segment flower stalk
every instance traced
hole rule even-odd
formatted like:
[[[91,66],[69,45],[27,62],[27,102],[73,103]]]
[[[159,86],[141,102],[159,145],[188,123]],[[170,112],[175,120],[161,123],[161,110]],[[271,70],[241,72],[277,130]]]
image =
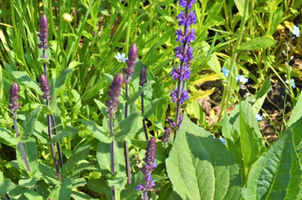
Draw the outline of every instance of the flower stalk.
[[[140,79],[139,84],[142,88],[146,82],[147,83],[146,67],[145,69],[144,65],[141,69],[140,74]],[[143,125],[145,136],[147,141],[149,140],[148,135],[147,129],[146,126],[146,120],[147,119],[143,118]],[[144,114],[144,92],[142,92],[141,97],[141,112],[143,116]]]
[[[191,61],[193,58],[193,49],[191,44],[195,39],[195,29],[190,29],[190,25],[196,24],[197,19],[194,11],[190,11],[190,10],[195,2],[196,4],[196,0],[178,0],[181,7],[185,9],[177,16],[179,28],[176,32],[176,41],[180,42],[180,46],[175,48],[175,56],[179,58],[180,63],[179,66],[173,68],[171,75],[175,81],[177,79],[177,85],[175,89],[176,90],[172,90],[171,95],[172,101],[177,103],[176,110],[176,118],[175,120],[176,128],[180,126],[181,106],[184,102],[189,99],[189,95],[187,90],[185,90],[185,81],[190,78],[190,71]],[[177,134],[178,129],[176,129],[174,136],[174,141]]]
[[[40,19],[40,34],[38,34],[38,36],[40,39],[40,43],[38,46],[42,51],[42,58],[46,59],[45,51],[47,50],[49,46],[48,41],[48,34],[49,36],[48,29],[48,20],[45,14],[43,14]],[[63,158],[61,149],[60,142],[58,142],[57,141],[56,146],[58,152],[60,168],[61,167],[63,166]],[[58,134],[57,133],[57,131],[54,116],[52,113],[50,116],[50,120],[53,128],[52,130],[54,135]],[[46,78],[47,76],[47,66],[45,62],[43,64],[44,74]],[[46,99],[46,103],[48,106],[48,99]]]
[[[123,71],[125,75],[125,93],[126,97],[125,110],[125,117],[126,119],[129,115],[129,107],[127,101],[129,97],[129,86],[130,80],[131,80],[134,73],[134,69],[136,64],[137,54],[138,52],[136,43],[132,44],[129,49],[128,60],[126,61],[127,65],[127,68],[123,68]],[[130,160],[129,155],[128,145],[126,141],[124,141],[124,148],[125,160],[127,179],[127,183],[130,184],[131,182],[130,164]]]
[[[42,100],[43,98],[46,102],[46,106],[49,107],[49,99],[50,101],[52,97],[50,94],[50,90],[49,83],[47,78],[43,73],[40,77],[41,89],[44,93],[42,96]],[[50,146],[52,157],[57,175],[57,176],[60,182],[61,180],[61,174],[59,169],[58,162],[56,158],[55,147],[54,149],[54,144],[51,143]],[[51,115],[47,115],[48,133],[49,138],[51,141],[52,135]]]
[[[109,119],[109,129],[111,137],[114,137],[114,132],[113,127],[114,129],[114,125],[113,121],[115,117],[115,113],[119,104],[118,96],[119,97],[121,93],[121,88],[123,84],[124,80],[123,74],[122,73],[118,73],[114,78],[114,79],[110,86],[110,90],[107,93],[110,99],[106,101],[107,110]],[[110,155],[111,171],[111,175],[113,176],[115,172],[115,167],[114,162],[115,164],[114,151],[114,147],[115,141],[113,140],[110,145]],[[115,194],[115,190],[114,186],[111,188],[112,200],[115,200],[116,198]]]

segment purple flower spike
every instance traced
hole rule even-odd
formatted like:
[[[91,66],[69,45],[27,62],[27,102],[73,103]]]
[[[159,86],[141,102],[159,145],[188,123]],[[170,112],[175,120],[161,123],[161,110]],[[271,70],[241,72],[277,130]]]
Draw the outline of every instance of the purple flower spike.
[[[143,196],[147,198],[148,200],[147,192],[151,190],[155,185],[155,180],[152,180],[152,178],[151,174],[155,167],[157,167],[157,165],[155,161],[156,151],[156,139],[152,137],[149,141],[148,143],[144,160],[146,164],[141,170],[143,173],[145,177],[145,185],[141,184],[135,188],[138,190],[143,191]]]
[[[19,87],[17,83],[15,82],[14,82],[11,87],[10,91],[9,92],[10,96],[9,97],[9,101],[10,105],[7,107],[14,113],[19,107],[19,103],[17,103],[17,102],[19,98],[19,94],[18,96],[19,91]]]
[[[163,135],[162,140],[165,147],[167,144],[168,144],[172,130],[170,127],[167,127],[165,131],[164,136]]]
[[[187,64],[184,64],[182,73],[180,73],[180,67],[179,65],[176,69],[175,65],[173,69],[171,72],[171,77],[173,77],[173,80],[177,80],[184,81],[189,79],[190,78],[191,70],[192,69],[188,68]]]
[[[123,71],[125,75],[125,81],[128,85],[130,81],[131,80],[134,73],[134,69],[136,64],[136,62],[138,51],[136,43],[134,43],[129,49],[128,60],[126,61],[128,68],[123,68]]]
[[[38,46],[40,49],[44,50],[48,49],[49,45],[47,39],[48,41],[48,20],[45,14],[44,13],[41,17],[40,22],[40,34],[38,34],[39,39],[40,37],[40,42],[41,42]]]
[[[51,100],[52,96],[50,94],[50,89],[49,82],[47,78],[43,73],[40,77],[41,90],[45,93],[42,96],[43,99],[47,100]]]
[[[183,7],[184,8],[188,9],[188,10],[192,8],[193,4],[196,3],[196,0],[177,0],[179,1],[179,5]]]
[[[109,88],[111,89],[107,92],[107,93],[110,99],[106,101],[106,104],[108,108],[107,110],[108,114],[109,112],[108,117],[114,117],[115,113],[115,112],[117,109],[119,102],[118,98],[121,93],[121,88],[123,84],[124,80],[123,74],[122,73],[118,73],[114,78],[114,79]]]

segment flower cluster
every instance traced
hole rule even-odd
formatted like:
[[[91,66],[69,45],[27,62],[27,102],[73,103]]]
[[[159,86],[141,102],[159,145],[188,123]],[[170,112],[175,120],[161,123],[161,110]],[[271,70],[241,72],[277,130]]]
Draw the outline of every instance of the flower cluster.
[[[17,102],[19,98],[19,94],[18,96],[19,91],[19,87],[17,83],[15,82],[14,82],[11,87],[11,88],[9,92],[10,96],[9,97],[9,101],[10,105],[8,107],[13,113],[13,115],[15,115],[14,113],[19,107],[19,103],[17,103]]]
[[[256,116],[256,120],[258,121],[262,121],[263,120],[263,116],[262,115],[258,113]]]
[[[139,85],[142,86],[146,83],[147,83],[147,77],[146,68],[143,66],[142,65],[140,72],[140,74]]]
[[[196,4],[196,0],[178,0],[180,6],[184,8],[176,18],[178,21],[179,28],[175,33],[177,42],[180,42],[180,46],[176,47],[175,52],[175,56],[178,57],[181,63],[177,66],[178,67],[174,66],[171,72],[171,77],[175,80],[182,82],[189,79],[191,73],[190,68],[191,64],[190,63],[193,58],[193,49],[191,45],[191,42],[195,41],[196,36],[195,35],[195,29],[190,29],[190,25],[195,24],[197,20],[194,10],[190,11],[190,10],[195,2]],[[179,88],[177,88],[171,92],[172,101],[177,102],[181,105],[185,101],[189,99],[187,90],[184,90],[184,82],[181,87],[179,83]],[[177,98],[180,97],[180,99]]]
[[[129,52],[128,57],[129,57],[126,62],[128,68],[123,68],[123,71],[125,75],[125,81],[128,85],[130,81],[131,80],[134,73],[134,69],[136,64],[136,62],[138,51],[136,43],[135,43],[129,48]]]
[[[156,151],[156,142],[155,138],[152,137],[149,141],[148,143],[144,160],[146,164],[144,166],[141,170],[143,173],[145,177],[145,184],[141,184],[137,186],[136,190],[139,190],[144,192],[143,196],[147,198],[143,198],[148,200],[147,192],[150,191],[155,185],[155,180],[152,180],[152,178],[151,174],[155,167],[156,169],[157,165],[155,161]]]
[[[40,44],[37,46],[41,49],[44,50],[48,49],[49,45],[47,39],[48,41],[48,20],[45,14],[44,13],[41,17],[40,22],[40,34],[38,34],[38,36],[40,39]]]
[[[248,79],[243,75],[239,75],[236,77],[236,81],[240,84],[244,84],[248,82]]]
[[[41,90],[45,93],[42,96],[43,99],[47,100],[51,100],[52,96],[50,94],[50,89],[49,82],[47,78],[43,73],[40,77]]]
[[[111,89],[107,92],[107,93],[110,99],[106,101],[106,106],[108,107],[107,112],[109,113],[108,116],[109,117],[114,117],[116,111],[119,104],[119,102],[118,98],[121,92],[121,88],[123,84],[124,80],[123,74],[122,73],[118,73],[114,78],[114,79],[109,88]]]
[[[224,77],[228,77],[228,76],[230,72],[231,71],[226,68],[224,66],[221,70],[222,74],[223,72]]]
[[[292,34],[296,37],[300,37],[300,28],[298,26],[294,25],[293,28]]]

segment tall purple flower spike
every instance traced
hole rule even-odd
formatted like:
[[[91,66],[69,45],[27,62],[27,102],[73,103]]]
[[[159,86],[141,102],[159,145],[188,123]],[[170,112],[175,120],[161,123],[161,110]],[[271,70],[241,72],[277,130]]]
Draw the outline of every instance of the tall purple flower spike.
[[[110,99],[106,101],[106,104],[108,108],[107,111],[108,113],[108,117],[114,117],[115,115],[115,111],[116,111],[119,104],[119,102],[118,98],[121,93],[121,88],[123,84],[124,80],[123,74],[120,71],[114,78],[114,79],[109,88],[111,88],[110,89],[107,93]]]
[[[9,97],[9,101],[10,105],[7,107],[14,113],[19,107],[19,103],[17,103],[17,102],[19,98],[19,94],[18,96],[19,91],[19,87],[17,83],[15,82],[14,82],[11,87],[10,91],[9,92],[10,96]]]
[[[40,44],[38,44],[38,47],[43,50],[44,50],[48,49],[49,46],[48,41],[48,20],[45,14],[43,14],[40,19],[40,34],[38,34],[38,36],[40,39]]]
[[[157,165],[155,161],[156,151],[156,139],[152,137],[150,139],[148,143],[144,160],[146,164],[145,165],[141,170],[143,173],[145,177],[145,184],[141,184],[135,189],[138,190],[143,191],[143,198],[141,198],[145,200],[149,198],[148,197],[147,192],[151,190],[155,185],[155,180],[152,180],[152,178],[151,174],[155,167],[156,169]]]
[[[132,43],[134,44],[129,48],[128,60],[126,61],[128,68],[123,68],[123,71],[125,75],[125,81],[128,85],[130,81],[131,80],[134,73],[134,69],[136,64],[136,62],[138,51],[136,43]]]
[[[197,18],[194,11],[190,10],[196,2],[196,0],[177,0],[179,4],[183,9],[176,18],[178,22],[179,29],[175,32],[176,40],[181,44],[175,48],[175,56],[179,59],[180,63],[177,67],[174,66],[171,72],[171,76],[173,80],[177,80],[177,85],[175,89],[171,91],[172,102],[177,103],[175,124],[173,123],[176,128],[180,126],[181,120],[181,106],[185,101],[189,99],[189,94],[187,90],[185,90],[185,81],[190,78],[191,70],[190,72],[191,61],[193,58],[193,48],[191,44],[196,38],[195,33],[195,29],[191,29],[190,26],[197,23]],[[174,135],[174,139],[176,138],[177,128]]]
[[[41,90],[45,93],[42,96],[43,99],[47,100],[51,100],[52,96],[50,94],[50,89],[49,82],[47,78],[43,73],[40,77]]]

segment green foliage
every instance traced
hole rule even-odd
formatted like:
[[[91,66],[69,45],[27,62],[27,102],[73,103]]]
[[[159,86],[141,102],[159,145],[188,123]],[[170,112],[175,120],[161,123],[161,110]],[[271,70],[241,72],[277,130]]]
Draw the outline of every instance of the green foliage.
[[[147,143],[142,122],[145,118],[147,135],[156,138],[156,167],[151,175],[156,184],[148,194],[151,199],[167,200],[198,199],[252,200],[257,199],[302,199],[301,169],[302,151],[302,101],[300,90],[301,67],[299,63],[302,39],[292,33],[294,24],[302,29],[300,20],[302,1],[272,0],[265,1],[225,0],[210,1],[200,0],[194,6],[198,24],[194,25],[196,40],[190,44],[194,49],[194,58],[191,64],[191,77],[184,86],[190,93],[190,102],[182,104],[183,121],[174,141],[174,131],[165,147],[161,141],[165,130],[175,118],[176,104],[172,103],[169,92],[176,87],[170,75],[171,69],[179,63],[173,50],[180,44],[176,41],[175,30],[179,29],[176,18],[180,10],[180,6],[169,0],[150,1],[118,0],[33,1],[2,0],[0,14],[0,199],[50,199],[57,200],[112,199],[111,187],[115,187],[116,199],[141,199],[142,192],[135,189],[146,181],[141,169],[144,165]],[[119,52],[128,55],[130,46],[135,42],[138,48],[138,58],[129,87],[129,99],[125,98],[124,85],[120,96],[112,134],[109,128],[108,109],[106,105],[108,88],[115,75],[127,67],[126,63],[119,63],[114,56]],[[49,24],[48,49],[44,52],[39,48],[40,18],[42,13],[46,14]],[[11,118],[9,92],[12,82],[17,82],[20,88],[16,121]],[[47,103],[41,98],[43,94],[39,80],[46,64],[51,98]],[[59,181],[49,145],[54,145],[58,160],[58,144],[62,149],[63,165],[58,167],[63,179]],[[131,184],[127,183],[124,142],[128,144],[131,172]],[[277,142],[268,141],[264,126],[273,126]],[[114,142],[115,172],[111,174],[110,145]],[[140,71],[143,66],[147,69],[147,83],[140,87]],[[248,83],[242,86],[236,80],[236,75],[243,75],[248,78]],[[259,112],[267,119],[259,123],[255,118]],[[221,72],[222,66],[231,71],[227,77]],[[129,104],[129,116],[125,118],[125,102]],[[276,119],[267,111],[277,111],[279,115]],[[296,81],[296,88],[286,83],[292,79]],[[216,137],[224,137],[226,145],[222,144]],[[54,122],[46,120],[51,114],[54,118]],[[141,97],[144,101],[144,112],[142,113]],[[32,172],[26,168],[26,158]],[[266,111],[268,104],[275,108]],[[269,97],[273,96],[278,100],[273,102]],[[284,100],[284,107],[277,104]],[[285,96],[277,96],[278,91]],[[48,127],[52,134],[48,137]],[[208,98],[200,99],[201,94]]]

